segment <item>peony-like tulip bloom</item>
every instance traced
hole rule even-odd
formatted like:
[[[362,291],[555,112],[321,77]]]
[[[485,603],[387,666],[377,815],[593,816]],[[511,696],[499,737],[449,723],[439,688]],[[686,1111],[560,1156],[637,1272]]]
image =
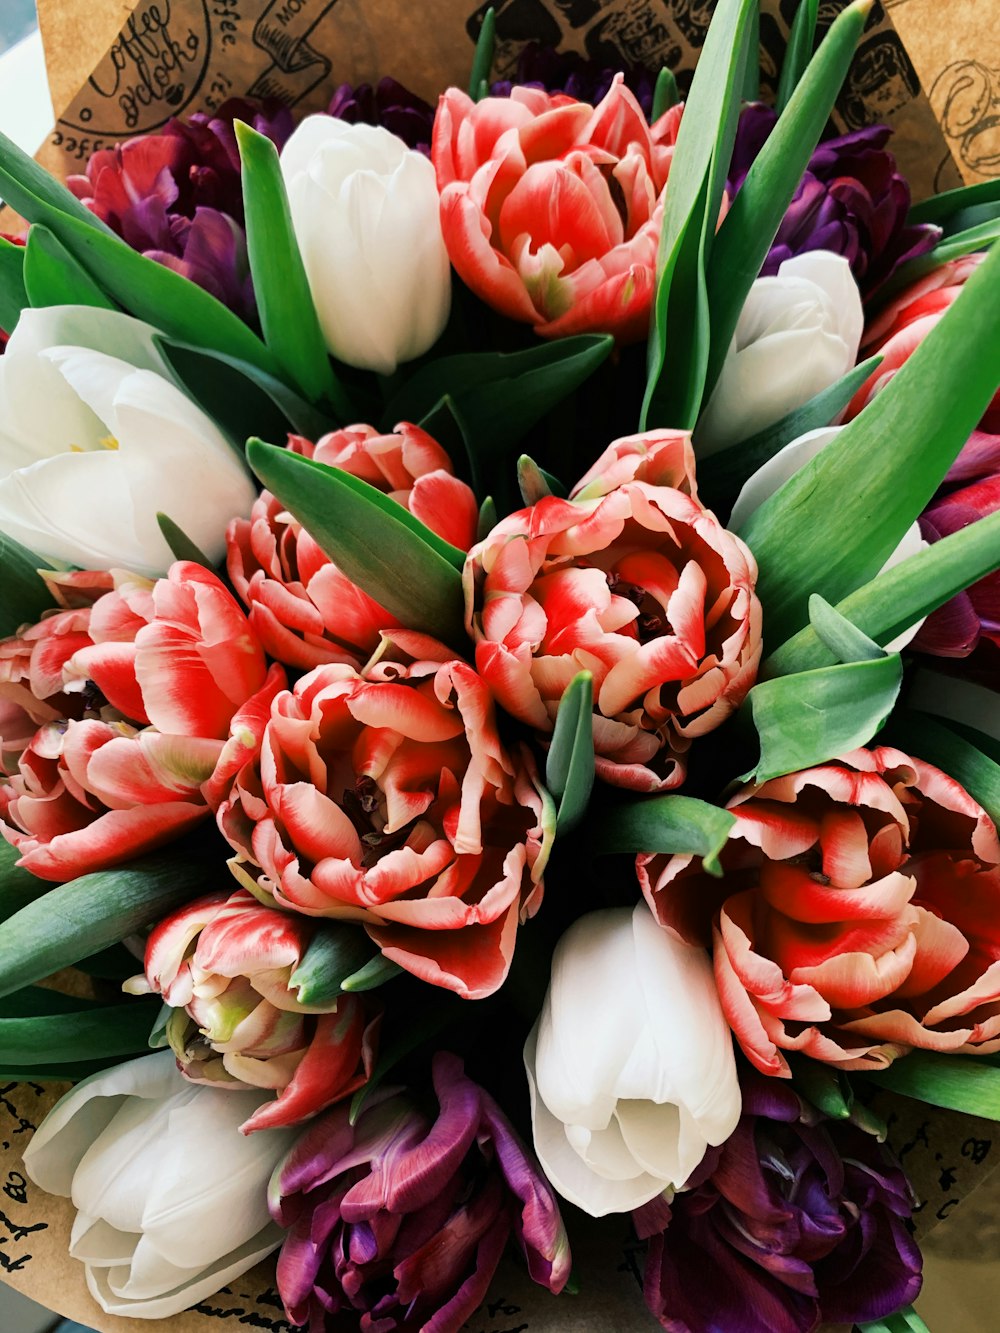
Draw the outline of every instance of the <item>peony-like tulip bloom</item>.
[[[121,862],[171,840],[203,820],[228,792],[234,774],[256,752],[272,698],[286,684],[281,666],[267,668],[261,646],[237,604],[216,576],[198,565],[177,561],[167,578],[152,583],[136,576],[117,574],[115,588],[96,601],[87,618],[84,642],[65,661],[58,636],[45,641],[60,667],[63,692],[77,705],[72,716],[45,720],[20,755],[16,772],[0,785],[0,832],[20,853],[19,864],[43,879],[62,881]],[[55,681],[41,677],[47,690]]]
[[[465,568],[466,624],[476,643],[476,666],[504,710],[544,733],[551,732],[562,694],[577,672],[594,673],[594,735],[598,775],[613,784],[645,792],[673,788],[685,780],[685,752],[693,738],[714,729],[737,708],[754,681],[761,650],[761,609],[754,592],[757,570],[749,549],[696,500],[693,483],[693,460],[688,437],[682,433],[652,432],[613,443],[566,501],[551,496],[502,520],[470,553]]]
[[[314,937],[315,928],[307,919],[261,905],[248,890],[209,895],[177,911],[156,926],[145,945],[145,973],[126,982],[124,989],[133,994],[159,994],[172,1010],[165,1032],[182,1074],[193,1082],[235,1088],[244,1085],[277,1091],[277,1099],[261,1105],[241,1128],[242,1133],[297,1124],[357,1090],[371,1074],[378,1021],[369,1021],[362,998],[344,993],[319,1006],[303,1005],[289,982]]]
[[[864,325],[861,296],[846,258],[818,249],[783,261],[776,275],[757,279],[750,290],[717,382],[698,424],[699,452],[704,455],[735,445],[771,425],[843,377],[855,365]]]
[[[24,310],[0,363],[0,529],[40,555],[97,570],[126,568],[152,576],[166,570],[173,558],[157,524],[157,511],[166,513],[213,560],[223,556],[225,526],[235,514],[248,514],[256,492],[245,466],[215,425],[177,386],[152,340],[153,328],[123,314],[90,308],[63,306]]]
[[[278,1261],[277,1282],[290,1321],[308,1326],[309,1333],[324,1333],[341,1314],[359,1316],[365,1333],[460,1329],[483,1300],[510,1237],[523,1252],[532,1280],[556,1294],[570,1277],[571,1260],[566,1232],[552,1190],[494,1099],[466,1076],[459,1058],[440,1051],[433,1060],[433,1080],[438,1109],[430,1114],[407,1093],[375,1093],[353,1127],[346,1107],[338,1107],[308,1128],[275,1173],[270,1188],[271,1215],[288,1230]]]
[[[451,273],[440,227],[434,171],[427,159],[384,128],[348,123],[333,116],[311,115],[295,129],[280,155],[293,223],[321,328],[329,351],[346,364],[387,374],[429,350],[443,332],[450,311]]]
[[[276,498],[265,490],[255,503],[249,520],[234,519],[227,533],[229,578],[249,610],[250,621],[267,652],[288,666],[306,670],[331,661],[362,667],[379,646],[381,632],[396,627],[399,622],[348,579]],[[381,435],[370,426],[357,425],[323,436],[316,445],[296,435],[289,438],[289,448],[313,460],[344,470],[388,494],[444,539],[466,552],[475,540],[479,510],[472,489],[454,476],[450,458],[432,438],[414,424],[400,423],[392,434]]]
[[[702,948],[681,943],[659,927],[642,901],[634,909],[616,908],[589,913],[577,920],[560,940],[553,959],[551,979],[542,1013],[523,1051],[531,1094],[534,1147],[549,1180],[561,1195],[593,1216],[629,1211],[686,1182],[711,1146],[725,1141],[739,1122],[741,1100],[731,1036],[721,1009],[708,957]]]
[[[542,337],[606,331],[624,343],[645,338],[654,289],[664,190],[681,113],[677,107],[651,127],[620,74],[597,107],[532,88],[515,87],[507,98],[488,97],[477,103],[453,87],[442,96],[435,121],[432,155],[441,197],[441,220],[448,253],[459,276],[479,297],[508,318],[531,324]]]
[[[737,820],[722,856],[724,878],[712,880],[687,856],[639,856],[638,869],[642,889],[661,923],[691,942],[714,942],[715,973],[725,1013],[747,1057],[765,1074],[789,1076],[785,1051],[796,1051],[845,1069],[879,1069],[914,1047],[937,1051],[988,1053],[1000,1049],[1000,846],[993,821],[960,785],[932,766],[885,747],[855,751],[841,760],[739,790],[728,805]]]
[[[659,1199],[633,1216],[640,1238],[649,1238],[644,1293],[648,1306],[667,1333],[703,1333],[707,1329],[751,1333],[814,1333],[820,1325],[851,1327],[882,1319],[915,1300],[921,1288],[921,1256],[908,1227],[914,1201],[903,1171],[871,1135],[846,1122],[818,1120],[787,1085],[753,1076],[743,1082],[743,1115],[733,1135],[709,1154],[687,1189],[668,1204]]]
[[[295,1139],[289,1131],[275,1131],[244,1137],[237,1128],[266,1098],[253,1091],[229,1093],[193,1085],[180,1078],[170,1052],[157,1052],[84,1079],[58,1102],[36,1131],[24,1154],[26,1174],[47,1193],[71,1198],[76,1211],[69,1254],[85,1264],[88,1290],[104,1312],[120,1317],[167,1319],[217,1292],[281,1245],[282,1232],[267,1215],[267,1179]]]
[[[218,816],[220,827],[239,855],[240,877],[253,876],[257,894],[271,894],[278,905],[308,914],[360,921],[387,958],[423,979],[472,999],[488,995],[501,986],[510,964],[518,923],[538,910],[549,837],[542,828],[543,805],[528,751],[510,753],[500,744],[489,690],[473,669],[424,636],[398,631],[393,638],[417,660],[391,661],[391,652],[362,674],[345,665],[320,666],[274,700],[259,759],[244,766]]]

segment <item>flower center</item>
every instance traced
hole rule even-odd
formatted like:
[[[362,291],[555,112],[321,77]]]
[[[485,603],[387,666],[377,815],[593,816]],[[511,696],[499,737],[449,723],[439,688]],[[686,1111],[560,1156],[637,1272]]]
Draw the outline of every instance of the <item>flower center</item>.
[[[345,789],[342,794],[341,807],[348,816],[366,850],[363,854],[361,864],[365,870],[374,866],[383,854],[404,845],[417,821],[416,818],[391,834],[385,834],[386,814],[385,798],[374,779],[366,775],[356,779],[354,789]]]
[[[661,603],[640,585],[622,578],[615,570],[607,572],[606,578],[609,588],[616,595],[630,600],[637,606],[640,614],[630,627],[625,628],[622,632],[628,634],[630,628],[641,643],[645,643],[669,633],[671,628]]]

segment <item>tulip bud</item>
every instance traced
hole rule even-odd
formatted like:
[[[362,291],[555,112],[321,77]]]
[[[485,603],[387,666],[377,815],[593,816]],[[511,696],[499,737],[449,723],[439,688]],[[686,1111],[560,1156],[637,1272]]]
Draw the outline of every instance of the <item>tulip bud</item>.
[[[281,154],[293,224],[322,331],[330,353],[346,364],[387,374],[430,349],[443,331],[450,311],[451,275],[438,215],[438,196],[433,169],[428,159],[383,128],[349,123],[330,116],[308,116],[292,134]]]
[[[534,1147],[548,1178],[561,1195],[594,1217],[633,1209],[688,1180],[709,1146],[721,1144],[735,1129],[742,1106],[731,1039],[705,950],[684,944],[659,926],[642,902],[634,910],[618,908],[590,913],[578,919],[559,942],[553,960],[552,975],[541,1016],[525,1047],[524,1058],[531,1092]]]

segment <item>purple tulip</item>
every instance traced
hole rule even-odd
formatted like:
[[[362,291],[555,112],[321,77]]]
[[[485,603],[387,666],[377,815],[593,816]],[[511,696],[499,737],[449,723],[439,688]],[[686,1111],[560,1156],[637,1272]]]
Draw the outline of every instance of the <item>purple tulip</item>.
[[[433,1081],[439,1107],[436,1119],[429,1119],[407,1093],[375,1093],[352,1128],[345,1104],[314,1122],[276,1172],[269,1191],[272,1217],[289,1230],[278,1260],[277,1283],[290,1320],[323,1333],[330,1313],[360,1311],[362,1333],[393,1333],[394,1329],[444,1333],[459,1328],[483,1300],[511,1232],[524,1252],[532,1279],[555,1293],[562,1289],[571,1273],[568,1242],[554,1193],[492,1097],[465,1076],[461,1060],[441,1051],[433,1060]]]
[[[383,127],[404,141],[411,148],[429,156],[435,108],[394,79],[385,76],[375,87],[367,83],[354,87],[346,83],[337,88],[328,108],[328,114],[350,123],[360,123]]]
[[[185,122],[174,118],[159,132],[137,137],[91,156],[85,175],[72,176],[67,183],[76,195],[134,249],[178,271],[210,292],[243,317],[252,320],[255,308],[247,261],[240,165],[233,124],[235,118],[246,121],[281,147],[292,130],[292,117],[286,107],[232,98],[212,116],[197,112]]]
[[[876,124],[820,143],[785,215],[761,273],[772,276],[786,258],[814,249],[827,249],[846,257],[867,300],[903,262],[931,250],[940,236],[939,228],[928,225],[909,226],[906,222],[910,204],[910,186],[897,169],[894,157],[886,148],[892,131],[886,126]],[[741,112],[729,179],[730,193],[737,192],[777,120],[774,110],[755,102]]]
[[[513,86],[537,87],[551,93],[561,93],[592,105],[597,105],[609,91],[618,70],[587,59],[572,51],[565,52],[531,42],[520,51],[513,79],[492,83],[490,90],[491,96],[509,96]],[[651,119],[655,85],[655,77],[641,65],[635,65],[624,68],[625,83],[636,97],[647,119]]]
[[[707,1329],[725,1329],[727,1333],[810,1333],[824,1322],[852,1324],[886,1317],[915,1299],[921,1286],[921,1257],[907,1227],[913,1203],[905,1176],[873,1138],[846,1121],[807,1121],[799,1098],[787,1084],[755,1075],[744,1080],[744,1115],[731,1138],[709,1153],[685,1190],[668,1205],[660,1199],[633,1214],[640,1237],[650,1237],[644,1283],[646,1303],[668,1333],[702,1333]]]

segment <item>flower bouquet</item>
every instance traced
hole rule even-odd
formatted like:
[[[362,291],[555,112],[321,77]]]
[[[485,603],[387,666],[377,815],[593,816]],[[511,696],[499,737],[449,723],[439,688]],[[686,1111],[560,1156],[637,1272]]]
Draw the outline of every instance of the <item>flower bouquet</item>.
[[[71,1199],[69,1249],[105,1319],[179,1320],[190,1309],[260,1327],[454,1333],[475,1318],[508,1249],[537,1287],[588,1303],[588,1270],[571,1251],[628,1242],[650,1315],[671,1333],[809,1333],[827,1323],[881,1333],[921,1329],[914,1187],[885,1143],[897,1096],[988,1120],[1000,1119],[1000,728],[996,703],[1000,548],[1000,189],[991,181],[912,203],[881,128],[825,133],[872,4],[848,3],[821,36],[815,0],[797,6],[772,108],[761,104],[754,0],[719,0],[686,97],[670,69],[617,68],[531,47],[511,79],[491,83],[496,16],[483,13],[466,88],[444,87],[435,107],[394,81],[338,88],[326,112],[297,119],[278,99],[235,99],[93,152],[66,187],[2,140],[0,194],[31,226],[0,241],[0,632],[0,1066],[5,1107],[29,1142],[6,1180],[0,1265],[12,1276],[29,1261],[40,1192]],[[216,1304],[276,1254],[272,1316]],[[45,1081],[73,1085],[41,1118]]]

